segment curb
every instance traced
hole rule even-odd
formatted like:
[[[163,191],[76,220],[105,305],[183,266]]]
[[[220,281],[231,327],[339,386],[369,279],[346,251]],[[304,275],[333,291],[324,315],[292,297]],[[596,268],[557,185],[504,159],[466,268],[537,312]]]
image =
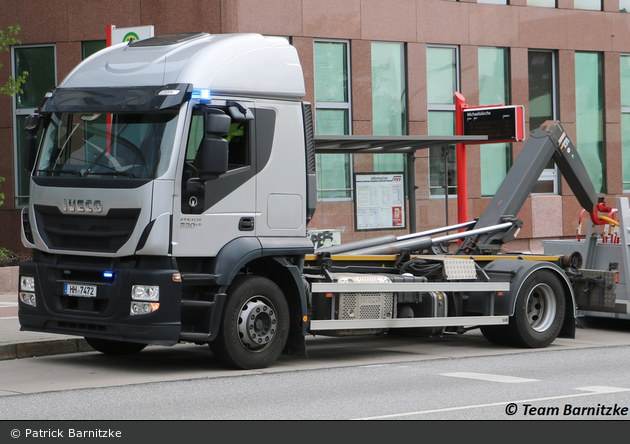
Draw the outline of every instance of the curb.
[[[65,354],[81,352],[94,351],[82,337],[77,339],[66,339],[39,341],[0,345],[0,361],[5,360],[25,358]]]

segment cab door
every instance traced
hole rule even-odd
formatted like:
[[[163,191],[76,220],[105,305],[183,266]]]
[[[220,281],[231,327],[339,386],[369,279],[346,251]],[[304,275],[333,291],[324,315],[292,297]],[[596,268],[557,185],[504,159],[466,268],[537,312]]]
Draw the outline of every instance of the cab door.
[[[228,102],[223,106],[196,106],[193,112],[187,145],[185,162],[183,166],[180,201],[176,203],[174,218],[173,254],[177,256],[213,257],[226,244],[236,238],[256,235],[255,217],[256,201],[255,161],[254,142],[255,133],[254,102],[238,102]],[[207,122],[209,113],[223,113],[231,119],[225,133],[220,136],[228,143],[227,167],[225,172],[215,177],[204,174],[203,147],[204,139],[207,135]]]

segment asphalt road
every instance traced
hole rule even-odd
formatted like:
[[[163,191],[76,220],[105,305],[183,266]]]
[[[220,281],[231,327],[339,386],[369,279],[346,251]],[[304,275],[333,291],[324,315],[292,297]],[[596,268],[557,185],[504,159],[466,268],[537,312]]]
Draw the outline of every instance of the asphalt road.
[[[171,351],[153,349],[129,359],[113,359],[92,353],[20,360],[1,363],[3,395],[0,399],[0,417],[5,420],[218,420],[544,420],[627,420],[630,415],[630,384],[625,373],[630,363],[630,345],[597,348],[558,349],[521,353],[416,359],[383,358],[380,364],[365,364],[363,355],[346,358],[329,355],[327,365],[301,369],[290,360],[283,360],[279,366],[263,371],[225,373],[214,366],[213,361],[191,350]]]
[[[172,347],[151,346],[135,356],[111,357],[80,347],[68,348],[67,344],[81,342],[79,338],[19,331],[17,308],[12,296],[4,295],[0,305],[0,345],[7,351],[13,346],[24,351],[13,359],[7,354],[0,362],[0,414],[1,426],[9,426],[18,420],[22,431],[31,421],[86,420],[112,421],[149,420],[389,420],[627,420],[630,406],[630,384],[626,376],[630,361],[630,322],[611,319],[580,319],[575,339],[560,338],[545,349],[519,349],[491,344],[476,329],[461,335],[450,333],[433,337],[416,337],[392,335],[346,337],[307,337],[308,358],[283,356],[269,368],[255,371],[235,371],[221,366],[206,346],[183,344]]]
[[[205,346],[150,347],[132,357],[110,357],[94,351],[0,361],[0,418],[10,421],[59,420],[336,420],[537,420],[544,419],[563,420],[628,419],[630,404],[630,384],[627,379],[627,370],[630,366],[630,325],[627,321],[595,320],[577,331],[577,339],[559,339],[546,349],[524,350],[490,344],[475,330],[462,335],[450,334],[432,338],[385,335],[372,337],[308,338],[309,358],[283,356],[270,368],[253,371],[235,371],[222,367]],[[575,407],[595,410],[575,414]],[[609,406],[618,408],[610,415],[604,414]]]

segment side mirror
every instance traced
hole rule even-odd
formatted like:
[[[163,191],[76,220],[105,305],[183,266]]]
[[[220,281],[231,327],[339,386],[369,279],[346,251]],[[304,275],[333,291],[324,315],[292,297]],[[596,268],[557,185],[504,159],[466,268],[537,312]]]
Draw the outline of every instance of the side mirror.
[[[41,124],[41,117],[37,114],[31,114],[26,118],[23,129],[28,133],[25,142],[22,163],[24,169],[29,172],[32,171],[36,160],[38,144],[36,135]]]
[[[222,136],[228,132],[231,124],[231,120],[230,116],[217,109],[210,109],[205,115],[205,135],[202,146],[203,154],[202,168],[200,174],[200,180],[205,181],[213,179],[228,171],[228,164],[229,144]]]
[[[219,136],[208,135],[204,138],[203,145],[203,155],[202,170],[200,174],[200,177],[202,181],[213,179],[228,171],[228,144],[227,140],[223,139]]]
[[[31,172],[34,167],[37,155],[37,148],[38,148],[36,135],[29,133],[25,140],[25,146],[23,154],[23,160],[22,164],[25,171]]]
[[[36,134],[39,129],[39,127],[41,123],[41,119],[40,115],[36,114],[30,114],[25,120],[24,127],[23,125],[23,130],[31,134]]]
[[[205,115],[205,126],[204,130],[206,134],[211,134],[219,136],[226,134],[229,130],[231,123],[231,118],[226,114],[222,111],[217,109],[211,109]]]

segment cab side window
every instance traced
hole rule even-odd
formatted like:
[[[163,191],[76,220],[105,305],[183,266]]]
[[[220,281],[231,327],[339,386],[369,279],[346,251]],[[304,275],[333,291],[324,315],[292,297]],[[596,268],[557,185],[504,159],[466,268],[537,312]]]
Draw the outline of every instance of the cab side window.
[[[243,167],[249,165],[249,161],[248,136],[247,132],[248,126],[248,122],[233,122],[228,133],[225,137],[229,144],[228,165],[228,170],[231,170]]]
[[[237,121],[233,121],[228,132],[224,137],[228,142],[229,149],[228,160],[228,171],[244,167],[250,165],[249,128],[250,121],[241,122]],[[192,119],[190,129],[186,154],[186,163],[188,167],[184,179],[199,177],[202,163],[202,153],[201,149],[204,136],[204,118],[203,114],[195,114]]]
[[[199,109],[193,114],[190,126],[184,168],[182,178],[182,193],[181,210],[183,214],[201,214],[206,208],[206,194],[211,187],[214,179],[202,184],[199,179],[203,174],[203,143],[205,134],[204,109]],[[223,137],[228,143],[228,168],[227,173],[215,179],[219,181],[228,179],[232,172],[237,175],[247,171],[251,163],[251,143],[250,143],[252,119],[243,121],[232,118],[228,132]]]

